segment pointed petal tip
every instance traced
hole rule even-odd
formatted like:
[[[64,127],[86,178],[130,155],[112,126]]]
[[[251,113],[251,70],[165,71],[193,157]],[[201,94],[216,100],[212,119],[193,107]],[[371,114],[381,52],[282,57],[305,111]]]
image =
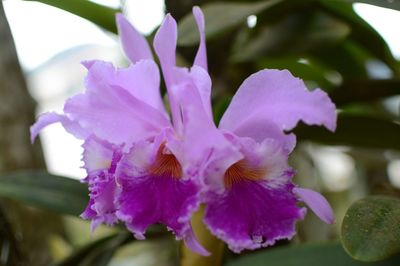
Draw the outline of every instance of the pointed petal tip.
[[[192,11],[195,16],[202,16],[200,17],[204,18],[204,15],[200,7],[198,6],[193,6]]]
[[[212,254],[204,248],[198,241],[195,236],[191,228],[184,238],[184,242],[187,248],[188,248],[194,252],[195,252],[201,255],[202,256],[209,256]]]
[[[128,58],[133,64],[142,59],[153,59],[151,51],[146,39],[139,32],[129,21],[125,15],[121,13],[117,13],[115,18],[123,50]]]
[[[33,144],[39,132],[36,128],[35,125],[37,123],[33,124],[30,128],[30,140],[31,144]]]
[[[328,224],[332,224],[335,223],[335,219],[333,211],[328,201],[319,193],[315,191],[308,189],[297,187],[293,189],[293,191],[315,214],[318,218],[319,218],[324,222]]]
[[[177,23],[173,16],[169,13],[167,13],[161,25],[159,30],[164,27],[168,27],[172,27],[172,29],[177,28]],[[171,30],[170,28],[168,29]]]
[[[82,65],[88,70],[95,64],[96,60],[83,60],[85,61],[81,61],[81,65]]]

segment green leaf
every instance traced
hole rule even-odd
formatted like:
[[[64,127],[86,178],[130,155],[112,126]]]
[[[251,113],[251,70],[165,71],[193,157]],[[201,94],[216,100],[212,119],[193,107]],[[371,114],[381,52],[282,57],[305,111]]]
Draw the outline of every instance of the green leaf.
[[[53,175],[43,171],[19,171],[6,174],[0,176],[0,196],[11,198],[34,206],[49,209],[56,212],[64,214],[79,215],[84,209],[88,201],[88,193],[87,186],[74,179]]]
[[[268,248],[262,251],[242,257],[226,264],[226,266],[269,266],[273,265],[286,266],[357,266],[363,265],[368,266],[388,266],[399,265],[400,261],[400,257],[393,258],[389,260],[375,263],[365,263],[354,260],[346,254],[342,247],[337,243],[325,243],[323,244],[311,244],[295,245],[287,247]]]
[[[351,40],[346,40],[341,43],[337,45],[330,47],[325,47],[322,49],[310,51],[309,56],[315,61],[322,65],[324,65],[339,72],[344,80],[349,79],[354,79],[367,78],[368,75],[366,67],[367,61],[371,59],[370,55],[366,54],[365,50],[357,43]]]
[[[381,98],[388,97],[400,94],[400,79],[383,79],[381,80],[358,80],[346,81],[339,87],[334,90],[330,95],[334,102],[338,105],[351,103],[358,102],[364,102],[373,101]]]
[[[241,45],[235,45],[234,53],[231,59],[236,62],[253,61],[266,56],[282,56],[303,54],[311,50],[319,49],[326,46],[331,46],[344,40],[350,34],[350,29],[347,24],[322,12],[316,12],[312,10],[305,11],[292,14],[281,19],[276,23],[264,25],[258,33],[253,37],[247,40]]]
[[[321,0],[320,2],[325,11],[337,17],[350,25],[352,29],[351,35],[348,37],[357,42],[371,53],[371,54],[384,62],[398,75],[400,74],[400,68],[399,64],[391,52],[387,44],[381,35],[371,26],[359,16],[353,9],[352,4],[338,1],[325,0]]]
[[[86,0],[24,0],[27,1],[35,1],[39,2],[59,8],[86,19],[111,32],[117,33],[117,30],[115,22],[115,15],[117,12],[121,12],[121,10],[108,7]],[[51,23],[57,23],[55,22],[48,22]]]
[[[71,255],[55,265],[53,266],[90,266],[94,265],[99,266],[104,266],[109,265],[109,263],[117,249],[126,244],[136,241],[131,232],[124,231],[119,233],[108,236],[94,241],[78,249],[74,252]],[[146,238],[148,240],[158,240],[161,238],[168,238],[172,235],[162,226],[154,225],[147,229]]]
[[[355,203],[348,209],[342,224],[341,236],[343,245],[345,249],[350,255],[356,259],[364,261],[374,261],[381,260],[400,252],[400,199],[386,196],[370,196]]]
[[[206,37],[211,38],[219,33],[232,28],[244,22],[248,16],[256,14],[283,1],[284,0],[269,0],[271,1],[266,1],[251,3],[231,3],[227,2],[223,3],[212,3],[203,5],[202,8],[205,18],[206,30]],[[188,14],[180,21],[178,29],[179,33],[178,44],[184,46],[188,46],[196,44],[199,42],[199,34],[196,29],[196,24],[192,14]]]
[[[56,264],[55,266],[90,266],[94,265],[99,266],[104,266],[108,265],[116,250],[121,246],[131,240],[133,241],[132,234],[130,233],[124,232],[122,233],[116,234],[105,237],[92,242],[84,246],[62,261]]]
[[[400,10],[400,0],[328,0],[334,2],[342,1],[340,2],[355,3],[362,3],[369,4],[382,7],[387,8],[393,9]]]
[[[321,127],[311,126],[307,126],[303,124],[299,125],[295,130],[298,139],[315,141],[331,145],[340,145],[357,146],[370,148],[391,149],[395,149],[400,150],[400,141],[398,140],[400,135],[400,125],[390,121],[382,119],[362,116],[352,116],[344,114],[340,114],[338,118],[337,127],[335,134]]]

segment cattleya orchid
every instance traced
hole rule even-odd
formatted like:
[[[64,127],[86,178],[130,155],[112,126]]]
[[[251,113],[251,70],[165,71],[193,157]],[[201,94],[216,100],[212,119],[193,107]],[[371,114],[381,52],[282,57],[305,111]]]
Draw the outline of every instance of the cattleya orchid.
[[[193,65],[190,69],[176,67],[177,26],[175,20],[167,14],[154,39],[154,50],[158,56],[167,90],[171,119],[164,106],[159,90],[160,76],[150,48],[147,42],[121,14],[117,15],[117,23],[124,51],[131,63],[127,68],[117,69],[110,63],[96,60],[83,62],[88,71],[85,81],[86,91],[67,100],[64,107],[64,114],[44,113],[31,128],[32,141],[40,130],[49,124],[60,122],[67,131],[84,142],[83,162],[88,175],[84,181],[88,183],[91,198],[81,217],[92,221],[92,230],[102,223],[113,225],[121,220],[137,239],[143,239],[146,230],[151,224],[162,223],[190,248],[201,255],[209,254],[196,240],[190,224],[191,216],[203,202],[206,206],[204,222],[213,234],[226,242],[233,251],[238,252],[244,249],[253,249],[269,245],[280,239],[290,239],[295,233],[295,222],[305,216],[305,208],[297,206],[300,200],[304,202],[324,221],[330,224],[334,220],[331,208],[327,202],[319,193],[298,187],[290,181],[295,171],[289,167],[287,161],[296,141],[294,134],[289,132],[300,120],[310,125],[323,125],[331,130],[335,129],[336,118],[335,107],[326,94],[320,90],[308,91],[302,81],[294,77],[286,70],[263,70],[250,76],[239,89],[221,120],[218,129],[212,120],[211,96],[211,80],[208,74],[203,14],[198,7],[194,7],[193,12],[200,34],[200,43]]]

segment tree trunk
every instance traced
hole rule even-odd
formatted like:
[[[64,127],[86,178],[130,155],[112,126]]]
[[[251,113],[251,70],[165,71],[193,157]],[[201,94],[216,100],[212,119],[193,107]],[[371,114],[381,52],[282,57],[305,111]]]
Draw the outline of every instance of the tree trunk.
[[[2,1],[0,1],[0,175],[12,171],[26,169],[42,169],[46,166],[39,141],[31,146],[29,132],[29,127],[34,121],[35,103],[28,91],[19,63],[10,29],[5,15]],[[48,265],[51,260],[50,252],[48,246],[48,236],[56,231],[60,232],[61,221],[59,216],[19,204],[10,200],[0,199],[0,265],[33,265],[37,266]]]

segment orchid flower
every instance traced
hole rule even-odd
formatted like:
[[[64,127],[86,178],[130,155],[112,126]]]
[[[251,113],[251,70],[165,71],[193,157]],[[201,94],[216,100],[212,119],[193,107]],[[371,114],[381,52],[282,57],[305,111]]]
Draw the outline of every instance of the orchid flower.
[[[225,161],[226,154],[219,154],[210,159],[204,174],[204,183],[208,188],[201,199],[206,205],[204,222],[212,233],[227,243],[233,252],[239,252],[245,249],[254,249],[271,245],[281,239],[291,239],[295,234],[295,222],[304,218],[306,209],[297,205],[301,201],[308,205],[321,220],[327,223],[334,223],[333,211],[324,197],[317,192],[294,185],[291,180],[295,172],[288,164],[288,156],[295,146],[296,140],[294,133],[286,133],[294,128],[300,120],[309,125],[322,125],[334,132],[336,125],[336,114],[335,107],[326,93],[318,89],[309,92],[301,80],[292,76],[288,70],[261,70],[245,80],[238,90],[224,114],[219,124],[220,133],[242,154],[234,163]]]
[[[143,239],[146,229],[152,224],[161,223],[174,232],[178,239],[183,239],[188,247],[202,255],[209,254],[195,239],[190,223],[191,214],[199,207],[201,187],[199,174],[211,150],[211,144],[195,145],[191,147],[180,143],[194,142],[195,114],[206,113],[208,120],[211,116],[211,107],[210,100],[211,82],[206,70],[207,64],[205,53],[204,22],[203,14],[198,7],[192,9],[199,27],[201,41],[193,66],[190,70],[175,67],[177,31],[176,21],[168,13],[155,37],[154,48],[160,60],[165,81],[171,110],[172,122],[164,107],[159,90],[160,76],[148,43],[121,14],[117,15],[117,24],[121,38],[123,49],[131,62],[130,67],[123,69],[117,69],[110,63],[99,61],[87,61],[82,64],[89,70],[85,82],[86,91],[71,98],[65,103],[63,115],[52,113],[43,114],[31,128],[32,141],[43,127],[53,123],[60,122],[68,132],[84,141],[83,162],[88,175],[85,181],[89,184],[90,202],[81,217],[92,220],[92,229],[101,223],[112,225],[118,221],[123,221],[136,238]],[[188,104],[182,100],[181,93],[189,89],[197,93],[193,104]],[[210,132],[218,133],[211,120],[207,125],[213,128]],[[220,137],[228,146],[230,144]]]
[[[304,217],[306,209],[297,205],[302,200],[324,221],[330,223],[334,220],[331,208],[327,202],[319,193],[295,186],[291,180],[295,171],[287,165],[288,157],[297,143],[294,134],[290,132],[300,120],[310,125],[322,125],[331,130],[335,130],[336,120],[335,106],[326,94],[320,90],[308,91],[302,81],[294,77],[287,71],[263,70],[249,77],[239,89],[221,120],[218,129],[213,122],[211,104],[211,80],[208,74],[203,14],[197,6],[192,10],[200,33],[200,43],[193,65],[190,69],[176,67],[177,24],[170,14],[166,16],[155,37],[153,47],[158,56],[167,90],[171,119],[164,106],[159,90],[160,76],[150,48],[147,42],[122,15],[117,15],[117,23],[124,51],[131,63],[128,68],[117,69],[111,63],[100,61],[87,61],[82,64],[89,70],[85,82],[86,91],[69,99],[64,106],[64,114],[48,113],[41,116],[31,129],[32,141],[40,130],[50,124],[60,122],[67,131],[83,141],[83,158],[91,199],[81,217],[92,221],[92,229],[102,223],[112,225],[119,221],[123,221],[136,238],[143,239],[147,228],[154,223],[162,223],[190,248],[202,255],[209,254],[196,240],[190,224],[190,218],[202,202],[206,205],[204,222],[213,234],[227,243],[234,252],[271,245],[280,239],[290,239],[295,233],[295,223]]]

